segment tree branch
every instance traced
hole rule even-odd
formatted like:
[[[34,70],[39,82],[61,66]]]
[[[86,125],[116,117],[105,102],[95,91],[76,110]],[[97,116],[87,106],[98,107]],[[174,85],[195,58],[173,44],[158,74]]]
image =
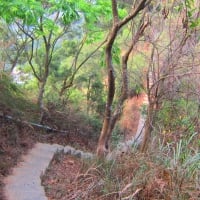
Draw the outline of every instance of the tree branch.
[[[30,57],[27,51],[26,52],[26,53],[28,59],[29,65],[30,65],[35,77],[39,80],[37,81],[41,81],[41,76],[40,78],[36,71],[34,67],[32,62],[34,49],[34,38],[27,32],[29,31],[26,31],[22,25],[17,22],[15,22],[16,24],[19,28],[31,41],[31,50]]]
[[[119,27],[119,29],[126,24],[132,19],[142,10],[152,1],[150,0],[142,0],[142,2],[141,0],[136,8],[132,8],[132,10],[129,15],[125,17],[122,21],[120,21],[118,25]]]
[[[63,83],[63,84],[62,88],[60,92],[60,96],[62,96],[65,90],[71,87],[73,84],[75,77],[75,76],[80,69],[94,54],[106,43],[107,39],[106,38],[103,42],[98,45],[96,49],[89,54],[79,65],[73,73],[68,84],[67,83],[67,78],[69,77],[66,77]],[[77,53],[73,62],[73,63],[75,62],[76,64],[80,53],[83,46],[82,45],[84,44],[81,44],[81,45]]]

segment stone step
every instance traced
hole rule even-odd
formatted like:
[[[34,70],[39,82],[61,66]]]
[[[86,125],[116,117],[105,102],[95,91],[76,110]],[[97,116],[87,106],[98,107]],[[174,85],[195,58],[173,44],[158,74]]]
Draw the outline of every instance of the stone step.
[[[13,173],[5,179],[5,195],[8,200],[48,200],[45,194],[44,189],[41,185],[41,181],[40,178],[41,174],[45,171],[53,157],[56,152],[62,150],[66,153],[77,156],[84,159],[90,159],[94,157],[94,155],[90,153],[86,153],[69,146],[63,146],[56,144],[50,145],[52,144],[37,143],[34,148],[29,151],[28,154],[22,157],[22,161],[13,169]]]

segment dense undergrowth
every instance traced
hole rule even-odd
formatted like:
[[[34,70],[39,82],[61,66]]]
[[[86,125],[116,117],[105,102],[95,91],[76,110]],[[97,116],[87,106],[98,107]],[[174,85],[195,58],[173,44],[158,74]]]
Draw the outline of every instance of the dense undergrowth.
[[[176,145],[172,143],[167,146],[158,145],[156,148],[150,148],[147,153],[141,153],[136,149],[133,148],[129,153],[123,154],[116,159],[111,161],[103,160],[92,160],[88,161],[82,160],[77,161],[77,158],[72,158],[67,155],[61,153],[55,155],[50,165],[42,179],[43,184],[47,193],[48,197],[61,200],[68,199],[115,200],[124,199],[131,200],[153,200],[157,199],[172,200],[196,200],[200,198],[200,156],[198,144],[199,136],[196,134],[192,134],[189,138],[180,140]],[[68,168],[77,162],[78,169],[71,171],[70,179],[66,174],[69,173]]]
[[[69,163],[69,155],[65,155],[61,153],[55,155],[48,169],[42,178],[45,189],[50,198],[59,199],[89,199],[94,200],[98,199],[103,200],[125,199],[146,200],[162,199],[169,200],[196,200],[200,198],[200,151],[199,120],[198,103],[192,99],[186,101],[183,97],[175,101],[166,101],[156,114],[154,128],[152,134],[152,138],[147,153],[142,153],[133,147],[131,151],[126,154],[120,155],[117,159],[110,161],[96,159],[88,161],[70,157],[71,161]],[[1,179],[9,174],[11,168],[16,165],[20,159],[20,155],[24,153],[38,141],[41,142],[58,143],[64,145],[69,144],[80,149],[94,151],[96,144],[101,125],[98,119],[81,114],[80,110],[69,106],[62,109],[52,103],[47,104],[47,111],[44,116],[43,123],[57,130],[65,130],[67,135],[51,132],[37,128],[25,122],[26,121],[38,122],[40,113],[35,103],[28,100],[25,95],[6,75],[1,75],[4,77],[0,79],[0,93],[1,119],[0,134],[1,138],[0,143],[0,175]],[[114,135],[117,143],[120,137],[118,130]],[[12,116],[15,120],[6,119],[6,115]],[[0,181],[0,191],[2,194],[3,183]]]
[[[35,115],[31,115],[30,116],[29,111],[36,114],[38,113],[38,109],[36,105],[27,98],[26,99],[26,95],[20,88],[20,87],[15,84],[9,76],[5,73],[1,73],[0,76],[0,109],[2,113],[7,114],[11,114],[11,113],[17,117],[19,117],[27,119],[31,119]]]
[[[40,114],[38,107],[34,102],[29,99],[20,87],[15,84],[6,74],[1,74],[0,77],[0,199],[4,200],[3,191],[3,179],[10,173],[12,168],[21,160],[21,155],[26,154],[29,149],[37,142],[48,143],[55,143],[63,145],[71,145],[79,149],[94,151],[96,144],[97,136],[96,132],[98,128],[97,124],[88,118],[86,118],[77,111],[72,108],[66,108],[66,110],[59,110],[51,104],[48,107],[43,120],[43,125],[53,128],[58,131],[49,131],[44,128],[35,126],[31,123],[39,124]]]
[[[110,161],[103,159],[99,159],[87,161],[83,160],[78,160],[62,153],[56,154],[45,174],[42,176],[42,182],[45,187],[46,193],[48,197],[58,200],[70,199],[113,200],[153,200],[157,199],[170,200],[198,200],[200,197],[200,146],[199,123],[198,102],[194,99],[186,99],[182,97],[173,101],[165,101],[160,108],[155,114],[155,121],[153,128],[151,140],[145,153],[141,153],[135,146],[126,154],[122,154],[115,159]],[[118,130],[112,138],[114,143],[118,142],[120,137]],[[78,167],[75,171],[70,170],[71,177],[68,179],[69,169],[73,168],[75,162]],[[145,109],[142,109],[142,114],[145,114]]]

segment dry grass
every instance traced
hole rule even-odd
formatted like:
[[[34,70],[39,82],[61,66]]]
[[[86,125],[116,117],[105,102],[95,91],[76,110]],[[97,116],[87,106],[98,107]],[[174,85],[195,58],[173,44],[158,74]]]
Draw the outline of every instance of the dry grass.
[[[0,200],[4,200],[5,198],[3,195],[3,179],[10,173],[12,168],[20,161],[21,155],[25,154],[36,142],[49,143],[55,143],[63,145],[71,145],[77,148],[89,151],[94,151],[94,148],[96,145],[95,141],[91,138],[88,139],[88,133],[90,136],[91,128],[85,127],[83,130],[85,135],[78,134],[80,129],[81,129],[83,125],[79,126],[80,125],[75,122],[67,121],[71,119],[66,119],[67,114],[61,114],[57,113],[55,116],[52,111],[51,116],[54,116],[54,123],[51,123],[52,127],[59,127],[59,124],[67,124],[71,123],[71,127],[66,127],[67,134],[60,134],[56,132],[47,132],[43,130],[36,128],[24,123],[19,122],[15,122],[7,119],[0,115]],[[12,110],[10,110],[8,114],[13,116]],[[51,119],[48,118],[46,122],[50,123]],[[29,115],[34,115],[33,110]],[[80,120],[75,118],[74,116],[73,120]]]
[[[42,178],[43,185],[45,186],[47,196],[51,200],[79,200],[77,199],[86,200],[157,200],[196,200],[200,199],[200,175],[197,168],[190,174],[190,167],[194,168],[194,166],[184,166],[183,157],[185,158],[185,163],[190,160],[190,157],[194,156],[194,149],[198,149],[199,134],[193,138],[196,144],[181,146],[183,147],[182,152],[177,152],[174,150],[167,147],[159,148],[159,143],[154,141],[154,145],[149,145],[151,148],[148,153],[142,154],[135,149],[127,154],[123,154],[114,161],[96,160],[84,161],[68,155],[62,154],[56,155],[48,169]],[[127,138],[132,135],[128,134],[133,133],[137,124],[139,112],[139,107],[142,101],[142,95],[138,98],[136,97],[130,100],[125,107],[123,116],[121,120],[121,125],[124,129],[129,130],[126,134],[128,133]],[[187,149],[191,146],[191,152]],[[176,164],[174,165],[174,160],[176,160]],[[200,163],[198,159],[196,163]],[[56,183],[58,179],[60,183]]]
[[[144,94],[142,94],[137,97],[138,96],[136,96],[132,98],[127,100],[124,106],[124,107],[121,119],[119,123],[120,124],[120,128],[123,132],[125,136],[125,140],[129,140],[130,139],[135,135],[132,134],[136,133],[139,121],[140,115],[140,108],[144,100]]]
[[[128,200],[132,199],[137,200],[153,200],[157,199],[170,200],[174,199],[181,200],[198,200],[200,197],[200,191],[194,178],[195,175],[190,177],[184,176],[183,178],[177,168],[172,169],[164,165],[164,163],[157,157],[162,156],[158,151],[157,154],[142,154],[138,152],[134,152],[122,156],[116,160],[112,161],[98,160],[88,161],[78,160],[77,158],[67,155],[61,153],[54,158],[46,173],[42,178],[46,191],[46,193],[49,199],[60,200],[74,200],[78,199],[85,200]]]

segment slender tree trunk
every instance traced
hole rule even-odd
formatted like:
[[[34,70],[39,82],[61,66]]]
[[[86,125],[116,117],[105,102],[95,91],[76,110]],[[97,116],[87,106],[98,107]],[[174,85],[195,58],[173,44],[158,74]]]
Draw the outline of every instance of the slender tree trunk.
[[[140,151],[143,152],[144,152],[147,150],[151,134],[152,130],[152,125],[154,116],[155,106],[157,101],[156,94],[157,96],[157,91],[158,89],[154,83],[154,68],[152,68],[153,62],[153,57],[155,52],[155,48],[153,47],[151,54],[151,59],[150,61],[148,70],[146,75],[147,87],[148,105],[147,111],[147,115],[144,128],[144,135],[142,143],[140,147]]]
[[[108,152],[108,136],[110,123],[111,119],[112,109],[112,104],[115,92],[115,80],[114,71],[111,60],[111,50],[109,46],[107,46],[107,52],[106,61],[108,69],[108,93],[106,107],[104,116],[104,120],[103,125],[100,136],[97,149],[97,155],[102,156]]]
[[[104,156],[109,150],[109,143],[111,136],[113,130],[117,121],[120,117],[123,109],[122,109],[124,101],[128,98],[128,75],[127,64],[129,56],[134,46],[137,42],[141,36],[145,29],[149,23],[144,24],[142,20],[142,22],[135,36],[133,36],[132,42],[130,46],[127,50],[122,57],[122,83],[121,96],[118,103],[117,107],[115,111],[112,116],[112,105],[115,92],[115,83],[114,70],[112,64],[112,46],[116,37],[119,27],[116,23],[118,18],[116,17],[115,16],[113,27],[111,32],[108,38],[108,42],[106,48],[106,64],[108,71],[108,94],[106,108],[104,117],[104,121],[102,129],[97,148],[97,155],[100,156]],[[118,12],[114,9],[114,13]]]
[[[147,117],[145,123],[144,136],[141,146],[140,150],[141,152],[145,152],[147,150],[149,142],[151,135],[152,129],[153,113],[153,104],[150,103],[147,110]]]
[[[39,90],[38,99],[38,103],[37,101],[40,111],[40,124],[42,124],[44,119],[45,113],[45,109],[44,105],[43,100],[45,89],[46,84],[47,80],[47,77],[46,76],[45,80],[44,80],[41,82],[39,82]]]
[[[106,106],[104,115],[104,119],[102,128],[100,136],[98,143],[97,150],[97,155],[100,156],[105,156],[105,155],[108,151],[108,139],[109,129],[112,113],[112,105],[115,93],[115,80],[114,69],[112,63],[112,48],[119,29],[118,24],[118,17],[117,2],[116,0],[112,0],[113,23],[113,25],[111,31],[108,36],[105,53],[106,53],[106,57],[105,60],[107,69],[108,85],[108,90]]]
[[[43,81],[39,82],[39,89],[38,98],[37,102],[40,109],[43,109],[44,108],[43,101],[44,94],[45,90],[46,81]]]
[[[91,77],[89,77],[87,89],[87,95],[86,93],[87,101],[87,115],[89,115],[90,109],[90,103],[91,89]]]
[[[111,136],[111,134],[116,122],[119,117],[121,112],[120,110],[126,97],[122,96],[117,110],[116,109],[115,115],[112,116],[112,105],[114,97],[115,91],[115,82],[114,69],[112,63],[112,48],[115,40],[117,36],[118,31],[126,24],[138,14],[141,10],[145,8],[145,6],[146,0],[142,0],[139,2],[137,7],[132,9],[129,15],[122,20],[120,22],[119,19],[117,6],[117,2],[116,0],[112,0],[113,25],[111,31],[108,36],[107,40],[106,49],[105,54],[106,52],[106,61],[108,80],[108,91],[107,100],[104,117],[104,120],[97,148],[97,155],[100,156],[104,156],[108,153],[109,145],[109,140]],[[125,69],[127,69],[127,62],[129,53],[124,63],[124,70],[123,75],[128,73]],[[128,85],[126,81],[123,85],[123,91],[125,91],[125,93],[121,95],[126,95],[127,91],[126,89]],[[130,52],[133,49],[131,48]]]
[[[122,83],[121,96],[118,103],[117,107],[111,118],[107,134],[107,137],[105,143],[108,150],[109,144],[109,140],[110,142],[111,135],[116,123],[120,117],[122,113],[124,101],[128,98],[128,73],[127,66],[128,58],[130,54],[133,47],[133,45],[131,45],[131,46],[125,53],[122,57]]]

